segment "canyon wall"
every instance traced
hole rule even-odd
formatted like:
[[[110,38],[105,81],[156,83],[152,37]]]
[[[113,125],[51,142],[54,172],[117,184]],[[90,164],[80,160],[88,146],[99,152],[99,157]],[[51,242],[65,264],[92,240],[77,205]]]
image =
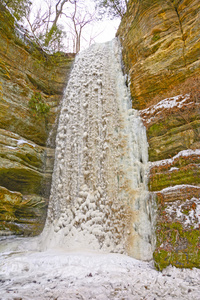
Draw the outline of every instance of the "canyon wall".
[[[198,0],[129,0],[129,9],[122,21],[117,33],[123,46],[124,72],[128,74],[127,82],[130,86],[133,108],[139,109],[147,130],[149,149],[150,171],[149,188],[157,203],[157,217],[156,234],[157,242],[154,257],[157,268],[162,269],[170,264],[180,267],[200,267],[200,237],[199,233],[200,217],[200,173],[199,169],[200,155],[200,44],[200,4]]]
[[[127,81],[131,91],[133,108],[138,109],[146,127],[149,146],[150,171],[149,178],[149,189],[157,204],[156,247],[154,253],[155,264],[160,270],[170,264],[180,267],[199,267],[200,255],[199,227],[200,221],[200,178],[199,174],[200,150],[200,38],[200,3],[196,0],[129,0],[129,9],[122,21],[117,33],[123,47],[124,73],[128,74]],[[30,40],[24,30],[15,24],[14,20],[0,3],[0,163],[0,234],[13,234],[36,235],[42,230],[46,214],[54,155],[54,141],[56,125],[56,117],[59,113],[59,105],[69,72],[73,57],[60,53],[48,55]]]
[[[29,39],[26,31],[22,28],[15,24],[15,20],[5,8],[0,3],[0,116],[0,233],[4,234],[18,234],[33,235],[37,234],[42,230],[45,219],[49,193],[54,156],[54,141],[56,125],[56,117],[59,113],[59,105],[69,72],[73,56],[60,53],[52,55],[47,54]]]

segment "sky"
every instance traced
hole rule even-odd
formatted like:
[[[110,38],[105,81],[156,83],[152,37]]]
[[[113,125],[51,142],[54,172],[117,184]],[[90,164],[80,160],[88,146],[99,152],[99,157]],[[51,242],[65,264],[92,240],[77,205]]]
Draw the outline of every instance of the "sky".
[[[106,42],[112,40],[115,36],[117,30],[120,23],[120,19],[116,19],[114,20],[110,20],[100,21],[93,25],[93,30],[97,32],[101,32],[100,33],[95,39],[95,42],[100,43]]]
[[[95,21],[90,24],[86,25],[83,29],[82,34],[81,46],[81,50],[83,50],[89,46],[94,43],[102,43],[111,40],[115,37],[116,32],[120,22],[120,18],[112,20],[107,19],[99,21]],[[51,1],[55,4],[56,0],[35,0],[32,2],[35,9],[37,9],[41,6],[44,9],[46,6],[46,2]],[[83,0],[85,1],[79,0],[83,2],[83,6],[88,6],[88,10],[92,12],[93,11],[95,11],[95,5],[94,1],[90,0]],[[70,37],[69,29],[67,24],[69,24],[69,19],[63,17],[61,18],[60,18],[59,22],[64,28],[68,33],[67,33]],[[66,38],[66,40],[65,44],[66,48],[71,48],[70,42],[70,38],[68,38],[68,42]],[[69,14],[69,8],[67,8],[67,3],[66,5],[66,14]]]

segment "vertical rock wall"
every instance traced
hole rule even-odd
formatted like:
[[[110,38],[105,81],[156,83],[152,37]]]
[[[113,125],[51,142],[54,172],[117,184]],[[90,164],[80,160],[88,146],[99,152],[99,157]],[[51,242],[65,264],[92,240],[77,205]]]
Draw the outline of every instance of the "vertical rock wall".
[[[53,145],[54,135],[52,131],[55,123],[56,117],[59,112],[59,105],[73,58],[64,54],[48,55],[44,52],[26,36],[26,32],[16,25],[14,19],[4,7],[0,3],[0,115],[0,233],[5,234],[9,234],[13,233],[34,235],[38,233],[42,230],[48,198],[48,194],[50,186],[53,163],[54,152]],[[51,147],[46,148],[47,137],[48,137],[50,130],[52,138],[49,145]]]
[[[156,229],[157,244],[154,256],[157,267],[161,269],[170,264],[180,267],[200,267],[200,253],[199,227],[200,221],[200,178],[199,174],[200,148],[200,36],[200,3],[196,0],[150,0],[138,1],[129,0],[129,11],[121,22],[118,32],[123,48],[124,68],[128,75],[132,98],[133,107],[139,109],[147,130],[149,146],[150,174],[149,189],[157,200],[157,225]]]

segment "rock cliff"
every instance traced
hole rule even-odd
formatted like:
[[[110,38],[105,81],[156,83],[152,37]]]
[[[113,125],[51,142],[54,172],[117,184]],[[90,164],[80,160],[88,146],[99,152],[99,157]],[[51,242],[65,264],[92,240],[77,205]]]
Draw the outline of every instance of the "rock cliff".
[[[52,172],[54,155],[54,133],[56,125],[56,117],[59,113],[59,105],[73,58],[68,55],[60,53],[53,55],[48,55],[43,51],[29,39],[26,32],[16,24],[14,19],[6,9],[0,3],[0,114],[0,231],[4,234],[9,234],[13,233],[18,234],[34,235],[39,233],[42,229],[45,218]],[[46,142],[50,132],[50,141]]]
[[[155,261],[158,269],[162,269],[170,264],[180,267],[200,267],[200,237],[199,233],[200,219],[200,173],[199,169],[200,155],[200,43],[200,4],[198,0],[129,0],[129,10],[123,19],[117,33],[123,46],[124,71],[128,74],[128,81],[131,91],[133,107],[140,110],[140,114],[147,129],[149,148],[150,171],[149,188],[152,194],[157,200],[157,217],[156,234],[157,242],[154,254]]]
[[[200,255],[199,225],[200,221],[200,178],[199,174],[200,152],[200,56],[200,4],[198,0],[129,0],[129,9],[122,21],[117,34],[121,41],[123,48],[124,72],[128,74],[128,83],[131,91],[133,107],[139,111],[147,130],[150,163],[149,188],[157,204],[156,246],[154,256],[157,268],[162,269],[170,264],[180,267],[199,267]],[[47,55],[26,36],[26,32],[17,27],[11,15],[0,5],[0,163],[0,230],[5,234],[17,233],[34,235],[40,232],[44,222],[50,184],[54,153],[53,145],[56,117],[59,113],[59,104],[73,58],[63,54]],[[47,145],[47,138],[50,132],[51,143]]]

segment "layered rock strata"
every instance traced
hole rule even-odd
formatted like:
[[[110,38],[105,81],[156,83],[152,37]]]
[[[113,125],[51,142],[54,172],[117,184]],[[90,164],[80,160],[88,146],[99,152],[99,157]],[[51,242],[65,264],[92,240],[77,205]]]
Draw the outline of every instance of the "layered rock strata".
[[[158,268],[162,269],[170,263],[178,267],[195,267],[199,266],[200,250],[199,232],[200,220],[200,171],[199,167],[200,161],[199,136],[200,132],[199,125],[199,117],[200,103],[194,103],[189,95],[184,95],[165,99],[147,109],[140,111],[142,117],[147,130],[149,145],[150,169],[149,189],[157,197],[157,224],[156,228],[157,240],[157,246],[155,250],[154,255]]]
[[[31,41],[24,30],[16,24],[14,19],[1,3],[0,5],[0,116],[0,232],[9,234],[13,233],[34,235],[39,233],[42,229],[45,217],[54,158],[54,136],[56,117],[59,113],[59,105],[66,82],[73,56],[66,55],[59,53],[52,55],[48,55],[41,49]],[[51,131],[50,140],[47,147],[47,139]]]
[[[164,1],[160,0],[129,1],[129,9],[120,26],[118,32],[123,48],[124,69],[128,76],[127,82],[130,86],[133,101],[132,102],[134,108],[140,109],[140,114],[146,127],[149,146],[150,171],[149,188],[157,204],[157,224],[155,229],[157,241],[154,257],[157,268],[162,269],[170,264],[180,267],[199,267],[200,255],[200,236],[199,232],[200,218],[200,181],[199,176],[200,148],[200,79],[199,75],[200,69],[200,40],[199,34],[200,2],[195,0]]]
[[[133,107],[141,109],[147,107],[154,97],[161,93],[160,99],[164,99],[166,93],[170,90],[175,89],[173,96],[177,94],[177,89],[183,90],[184,86],[178,84],[183,84],[186,78],[190,78],[195,75],[199,75],[200,61],[200,41],[199,32],[200,4],[198,0],[129,0],[129,11],[123,19],[118,31],[119,36],[123,47],[123,57],[125,65],[125,71],[129,74],[130,80],[130,87],[133,100]]]

